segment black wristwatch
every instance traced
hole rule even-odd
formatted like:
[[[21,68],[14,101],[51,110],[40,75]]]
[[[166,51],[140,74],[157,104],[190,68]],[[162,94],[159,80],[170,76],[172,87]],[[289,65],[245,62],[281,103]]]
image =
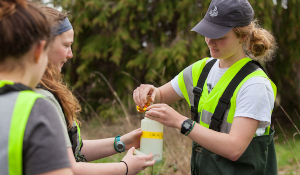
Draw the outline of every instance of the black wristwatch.
[[[125,145],[120,139],[121,136],[119,135],[115,137],[114,146],[115,150],[120,153],[125,151]]]
[[[185,135],[192,127],[193,125],[193,121],[190,119],[185,120],[182,124],[181,129],[181,131],[180,132]]]

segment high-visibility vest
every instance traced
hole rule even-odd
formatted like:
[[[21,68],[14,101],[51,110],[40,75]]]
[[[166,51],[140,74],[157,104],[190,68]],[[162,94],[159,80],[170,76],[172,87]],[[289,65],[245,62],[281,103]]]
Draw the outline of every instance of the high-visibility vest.
[[[224,174],[239,175],[239,174],[248,175],[258,174],[261,175],[273,175],[277,174],[277,162],[273,137],[274,131],[268,125],[263,136],[255,136],[241,157],[236,161],[232,161],[213,153],[200,145],[194,143],[193,146],[191,162],[191,174],[194,175],[216,174],[220,175]],[[214,113],[220,98],[231,81],[242,67],[252,59],[249,58],[244,58],[232,65],[223,75],[210,93],[208,93],[207,84],[205,80],[200,100],[198,104],[198,114],[200,117],[200,123],[203,127],[210,128],[211,119]],[[191,109],[194,104],[194,98],[193,89],[197,86],[198,80],[208,58],[199,61],[188,67],[178,75],[178,81],[179,87]],[[258,69],[247,76],[239,83],[234,92],[230,101],[230,108],[225,113],[220,128],[220,132],[229,133],[233,121],[236,108],[236,98],[239,90],[246,81],[253,77],[264,77],[270,81],[274,94],[274,99],[275,99],[277,90],[275,85],[262,70]]]
[[[11,91],[7,93],[0,93],[0,118],[1,116],[0,131],[1,138],[0,147],[0,174],[7,175],[23,175],[23,139],[27,122],[33,106],[36,100],[43,97],[42,95],[36,93],[28,88],[27,90],[17,91]],[[0,80],[0,90],[6,86],[4,85],[15,85],[12,81]]]
[[[208,93],[207,84],[206,81],[203,87],[203,90],[200,101],[198,105],[198,114],[200,117],[200,125],[209,128],[212,116],[215,110],[220,98],[230,82],[238,72],[247,62],[252,60],[249,58],[245,58],[240,60],[231,66],[224,74],[218,82],[211,93]],[[180,89],[189,105],[191,107],[193,104],[194,99],[193,88],[197,85],[198,79],[205,65],[208,58],[205,58],[193,64],[193,66],[189,67],[183,71],[178,75],[178,82]],[[220,132],[229,133],[231,128],[231,125],[233,121],[236,108],[236,98],[239,90],[244,83],[251,78],[259,76],[265,78],[269,80],[273,89],[275,100],[277,90],[276,86],[268,77],[263,70],[257,70],[245,77],[235,90],[230,102],[230,108],[225,114],[220,128]],[[269,134],[269,126],[266,130],[265,134]],[[193,82],[192,84],[187,82]]]

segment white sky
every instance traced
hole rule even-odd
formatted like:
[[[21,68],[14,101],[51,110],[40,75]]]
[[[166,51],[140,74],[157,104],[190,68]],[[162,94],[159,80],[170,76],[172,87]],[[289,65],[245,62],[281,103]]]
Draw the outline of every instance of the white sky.
[[[51,1],[49,0],[42,0],[42,2],[48,6],[56,9],[59,11],[62,11],[62,7],[54,7],[52,3],[48,3]],[[48,4],[46,4],[46,3],[47,3]]]

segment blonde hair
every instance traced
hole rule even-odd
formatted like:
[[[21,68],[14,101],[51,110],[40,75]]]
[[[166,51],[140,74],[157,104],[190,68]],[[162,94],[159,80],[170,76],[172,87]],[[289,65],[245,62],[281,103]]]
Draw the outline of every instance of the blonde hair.
[[[257,61],[264,62],[266,62],[271,61],[275,54],[276,48],[277,50],[277,44],[275,38],[272,34],[272,33],[260,27],[257,20],[253,20],[250,25],[242,27],[237,27],[233,28],[233,30],[236,34],[238,38],[242,38],[246,36],[247,36],[246,40],[243,42],[244,46],[244,49],[247,55],[248,55],[253,59]]]

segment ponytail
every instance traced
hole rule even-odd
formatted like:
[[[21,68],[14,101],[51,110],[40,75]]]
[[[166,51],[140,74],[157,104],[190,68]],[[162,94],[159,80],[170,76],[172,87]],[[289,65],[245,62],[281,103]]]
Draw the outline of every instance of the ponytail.
[[[257,24],[257,20],[254,20],[250,25],[242,27],[237,27],[233,29],[239,39],[240,38],[247,36],[247,38],[244,42],[244,49],[247,55],[248,55],[253,59],[262,62],[266,62],[271,61],[274,56],[277,46],[275,39],[275,37],[268,31],[262,28]]]

